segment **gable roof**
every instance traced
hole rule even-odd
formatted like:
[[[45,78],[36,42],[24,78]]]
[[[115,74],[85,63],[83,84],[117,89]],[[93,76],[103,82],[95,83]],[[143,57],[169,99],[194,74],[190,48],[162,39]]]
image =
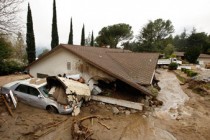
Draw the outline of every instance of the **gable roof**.
[[[199,58],[210,58],[210,55],[206,54],[201,54],[200,53]]]
[[[42,57],[44,57],[55,51],[60,48],[66,49],[67,50],[83,59],[88,63],[89,63],[112,76],[128,84],[146,94],[151,95],[150,91],[149,91],[144,87],[141,85],[147,85],[151,84],[152,79],[154,75],[154,71],[156,66],[159,54],[157,53],[134,53],[130,51],[126,50],[118,49],[111,49],[107,48],[91,47],[85,46],[71,45],[61,44],[45,55]],[[42,59],[43,58],[41,58],[36,61],[32,63],[29,67],[35,63],[36,63]]]

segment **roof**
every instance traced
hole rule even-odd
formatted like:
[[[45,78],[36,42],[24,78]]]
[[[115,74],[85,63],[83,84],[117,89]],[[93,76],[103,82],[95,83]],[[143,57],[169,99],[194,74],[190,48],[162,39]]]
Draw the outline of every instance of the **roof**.
[[[175,54],[177,56],[183,57],[184,56],[184,52],[176,52],[172,53]]]
[[[130,51],[126,50],[118,49],[111,49],[107,48],[91,47],[85,46],[69,45],[61,44],[45,55],[42,57],[44,57],[55,51],[60,48],[63,48],[80,57],[86,61],[86,62],[91,64],[103,71],[116,78],[128,84],[146,94],[147,94],[151,95],[149,91],[144,87],[141,85],[150,85],[153,77],[157,62],[159,54],[157,53],[134,53]],[[35,62],[36,63],[42,59],[43,58],[41,58],[31,64],[32,66]]]
[[[210,58],[210,55],[206,54],[201,54],[200,53],[199,58]]]

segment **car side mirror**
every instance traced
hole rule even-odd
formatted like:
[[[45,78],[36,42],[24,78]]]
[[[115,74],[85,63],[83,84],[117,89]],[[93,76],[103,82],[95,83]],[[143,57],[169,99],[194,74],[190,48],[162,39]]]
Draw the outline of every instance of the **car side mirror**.
[[[43,96],[39,95],[38,94],[38,98],[43,98]]]

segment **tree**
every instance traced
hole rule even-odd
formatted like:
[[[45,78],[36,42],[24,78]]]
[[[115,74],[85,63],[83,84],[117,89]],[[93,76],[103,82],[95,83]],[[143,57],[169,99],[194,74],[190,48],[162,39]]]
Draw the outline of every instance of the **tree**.
[[[93,30],[92,32],[91,39],[90,46],[94,46],[94,39]]]
[[[165,20],[161,19],[157,19],[153,22],[154,21],[149,21],[149,23],[144,27],[143,28],[140,32],[140,33],[137,37],[138,40],[142,47],[144,47],[146,51],[160,51],[164,49],[169,42],[165,43],[165,39],[166,40],[172,36],[170,35],[174,32],[174,28],[170,20],[163,21]]]
[[[52,37],[51,44],[51,49],[52,49],[58,45],[59,43],[58,31],[57,26],[57,21],[56,8],[56,4],[55,0],[53,2],[53,12],[52,27],[52,32],[51,39]]]
[[[81,46],[85,46],[85,27],[83,23],[83,26],[81,36]]]
[[[186,59],[191,63],[196,63],[198,57],[200,53],[208,53],[208,49],[210,49],[210,42],[208,37],[206,33],[202,32],[200,33],[193,33],[188,37],[187,42],[187,47],[185,55]]]
[[[176,51],[180,51],[185,52],[186,50],[187,44],[187,40],[188,36],[186,32],[186,29],[184,29],[184,30],[180,35],[176,35],[173,40],[173,43],[175,47]]]
[[[17,33],[18,29],[19,31],[20,25],[19,20],[20,20],[17,15],[20,11],[20,5],[25,1],[23,0],[0,0],[0,35],[4,34],[13,33]]]
[[[110,48],[116,48],[119,42],[128,40],[132,38],[132,35],[133,33],[131,29],[133,28],[129,25],[124,23],[119,23],[121,24],[117,24],[102,28],[99,33],[99,35],[96,39],[97,44],[100,46],[110,46]]]
[[[172,44],[168,44],[164,49],[164,53],[167,58],[171,56],[174,51],[174,46]]]
[[[125,42],[121,45],[123,45],[123,49],[128,50],[130,50],[134,52],[142,52],[143,50],[143,49],[138,42],[132,41],[134,42],[130,42],[128,41],[126,42]]]
[[[44,49],[41,54],[38,55],[38,58],[42,57],[44,55],[49,52],[49,49]]]
[[[68,44],[74,45],[73,44],[73,30],[72,19],[71,17],[70,26],[70,30]]]
[[[27,30],[26,37],[27,49],[26,47],[28,62],[29,64],[33,62],[34,61],[35,61],[36,56],[35,43],[35,39],[34,35],[33,24],[32,15],[29,3],[28,4],[27,22]]]
[[[21,33],[19,32],[18,31],[17,37],[14,48],[15,58],[22,62],[25,62],[25,59],[24,61],[26,53],[25,48],[24,41]]]
[[[6,59],[10,58],[10,57],[12,54],[12,43],[11,42],[6,40],[5,38],[1,37],[0,38],[0,66],[2,62]]]

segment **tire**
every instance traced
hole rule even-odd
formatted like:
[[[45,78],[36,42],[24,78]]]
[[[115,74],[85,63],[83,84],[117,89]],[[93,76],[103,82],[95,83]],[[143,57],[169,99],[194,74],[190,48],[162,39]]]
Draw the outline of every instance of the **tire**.
[[[46,109],[49,113],[53,113],[58,114],[58,112],[57,108],[51,105],[50,105],[46,107]]]

